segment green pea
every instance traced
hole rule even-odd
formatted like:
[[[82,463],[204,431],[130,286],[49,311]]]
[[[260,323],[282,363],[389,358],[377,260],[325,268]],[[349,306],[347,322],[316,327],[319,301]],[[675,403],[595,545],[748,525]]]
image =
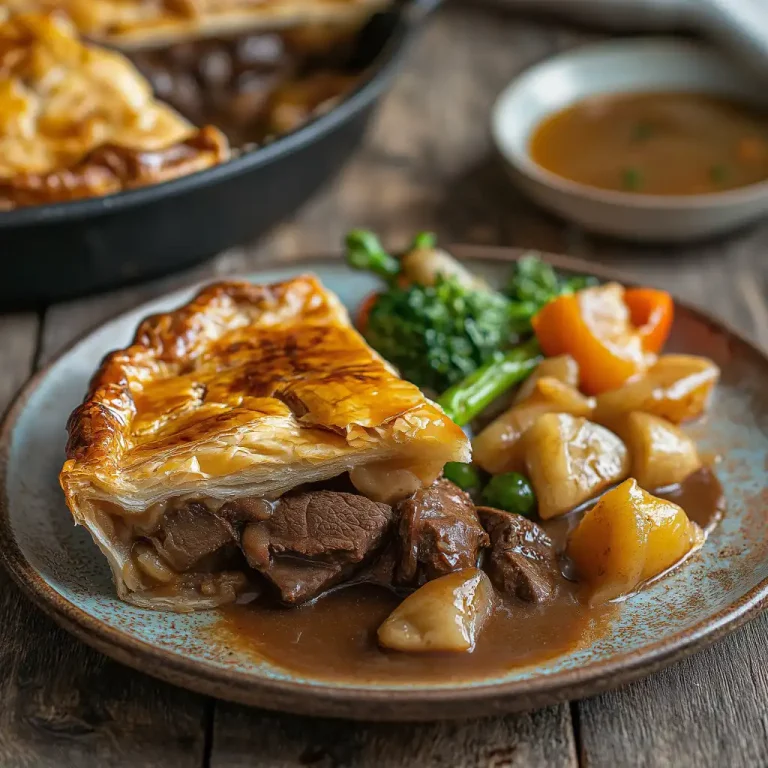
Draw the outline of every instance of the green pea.
[[[443,472],[444,476],[464,491],[480,490],[482,484],[480,473],[473,465],[464,463],[450,462],[445,465]]]
[[[535,494],[531,485],[526,477],[516,472],[510,472],[494,476],[485,488],[482,494],[483,503],[489,506],[528,517],[532,516],[537,506]]]

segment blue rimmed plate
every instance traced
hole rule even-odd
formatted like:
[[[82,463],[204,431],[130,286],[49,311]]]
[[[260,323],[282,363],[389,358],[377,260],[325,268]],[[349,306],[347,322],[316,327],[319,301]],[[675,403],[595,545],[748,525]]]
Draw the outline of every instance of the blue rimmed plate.
[[[28,383],[7,416],[0,435],[0,554],[16,580],[40,608],[84,641],[120,661],[174,683],[216,696],[278,710],[366,719],[436,719],[533,708],[559,700],[593,694],[651,672],[707,644],[756,614],[768,599],[768,508],[765,480],[768,458],[768,360],[759,350],[717,322],[679,303],[671,344],[674,350],[709,356],[722,367],[723,375],[712,411],[696,436],[703,450],[724,456],[717,469],[728,499],[728,512],[697,557],[622,605],[604,632],[590,644],[552,659],[471,682],[403,684],[332,682],[292,673],[227,643],[214,630],[216,614],[166,614],[142,610],[117,600],[106,563],[87,533],[73,525],[56,478],[64,459],[65,421],[85,392],[90,377],[105,353],[129,342],[139,321],[148,314],[168,310],[186,301],[196,289],[188,289],[158,299],[110,321],[76,343]],[[375,278],[348,270],[339,260],[316,261],[249,275],[254,281],[273,282],[307,270],[313,272],[351,308],[377,286]],[[502,284],[518,251],[463,247],[453,251],[473,261],[473,267],[493,284]],[[582,273],[596,270],[589,264],[552,256],[557,267]]]

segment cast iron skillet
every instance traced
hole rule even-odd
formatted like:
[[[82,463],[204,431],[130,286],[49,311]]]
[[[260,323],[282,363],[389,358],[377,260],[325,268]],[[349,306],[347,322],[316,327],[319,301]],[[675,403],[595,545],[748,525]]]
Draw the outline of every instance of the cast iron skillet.
[[[0,309],[8,309],[33,306],[110,288],[132,281],[167,273],[259,235],[294,210],[337,171],[358,144],[379,98],[390,83],[408,43],[424,18],[441,0],[406,0],[396,8],[375,15],[359,35],[354,64],[371,72],[358,89],[337,107],[269,145],[245,153],[224,164],[174,181],[114,195],[69,203],[26,208],[0,214]]]

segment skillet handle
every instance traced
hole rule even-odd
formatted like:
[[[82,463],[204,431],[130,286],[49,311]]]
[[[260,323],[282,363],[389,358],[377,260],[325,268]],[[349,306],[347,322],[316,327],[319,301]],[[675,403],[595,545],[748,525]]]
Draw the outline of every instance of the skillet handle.
[[[409,26],[418,26],[441,4],[443,0],[406,0],[402,13]]]

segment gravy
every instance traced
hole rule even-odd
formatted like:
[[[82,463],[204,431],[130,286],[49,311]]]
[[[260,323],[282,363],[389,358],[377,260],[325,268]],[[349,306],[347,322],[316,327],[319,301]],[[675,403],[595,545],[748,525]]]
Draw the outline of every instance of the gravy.
[[[587,99],[546,118],[535,130],[530,145],[531,158],[543,168],[575,182],[602,189],[646,194],[687,195],[718,192],[750,185],[768,179],[768,117],[757,108],[719,97],[693,93],[648,93],[603,95]]]
[[[217,642],[301,675],[336,681],[441,682],[484,679],[509,669],[541,662],[590,644],[605,632],[622,603],[590,606],[580,600],[578,584],[565,581],[555,602],[538,606],[500,597],[472,653],[457,654],[441,653],[404,654],[379,648],[375,631],[403,598],[385,588],[371,584],[355,584],[338,589],[301,608],[280,608],[257,602],[223,608],[213,630]],[[710,469],[697,471],[680,486],[657,494],[681,505],[691,519],[696,521],[708,534],[724,513],[723,488]],[[568,534],[586,510],[542,523],[562,552]]]

